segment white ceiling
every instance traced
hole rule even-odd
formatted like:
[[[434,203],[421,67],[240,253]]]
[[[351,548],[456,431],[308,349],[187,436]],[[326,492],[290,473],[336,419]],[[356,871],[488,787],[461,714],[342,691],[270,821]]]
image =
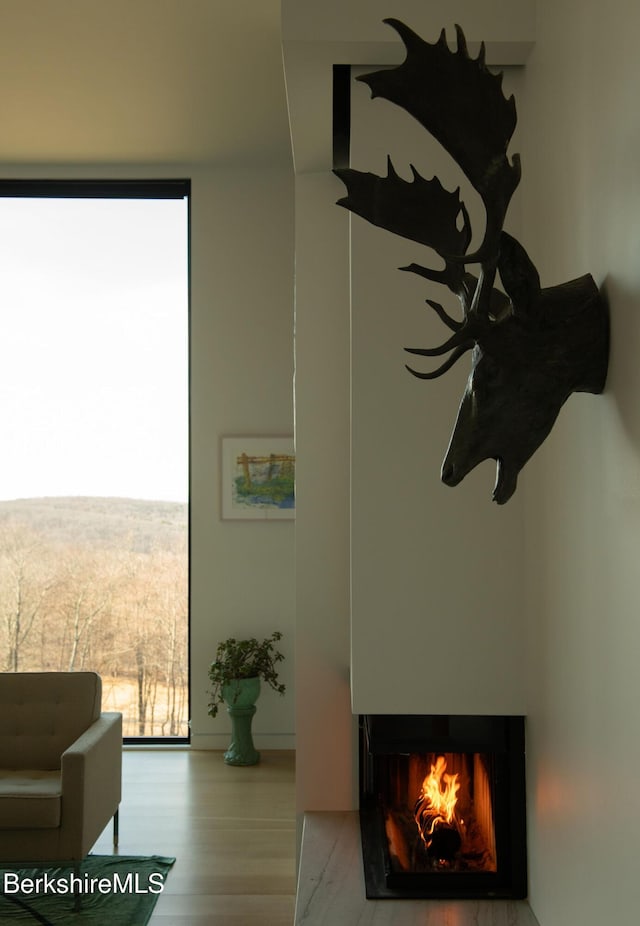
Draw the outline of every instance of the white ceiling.
[[[282,62],[280,27],[280,0],[0,0],[0,163],[208,163],[218,166],[289,165],[291,157]]]

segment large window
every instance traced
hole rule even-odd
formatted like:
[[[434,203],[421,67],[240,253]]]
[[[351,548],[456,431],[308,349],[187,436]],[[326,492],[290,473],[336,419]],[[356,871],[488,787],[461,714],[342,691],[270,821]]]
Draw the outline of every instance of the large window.
[[[94,669],[103,676],[103,705],[123,712],[126,737],[188,737],[188,271],[189,181],[145,183],[0,184],[0,431],[2,438],[0,473],[0,669],[5,671]]]

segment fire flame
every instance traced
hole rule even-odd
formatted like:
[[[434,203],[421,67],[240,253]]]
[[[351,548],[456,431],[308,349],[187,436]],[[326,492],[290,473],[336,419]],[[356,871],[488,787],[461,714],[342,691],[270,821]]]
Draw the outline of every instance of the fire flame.
[[[415,817],[421,837],[428,849],[431,843],[431,838],[437,825],[441,824],[456,825],[455,814],[455,808],[460,784],[457,773],[453,774],[446,773],[446,759],[440,755],[432,766],[430,772],[424,779],[415,809]]]

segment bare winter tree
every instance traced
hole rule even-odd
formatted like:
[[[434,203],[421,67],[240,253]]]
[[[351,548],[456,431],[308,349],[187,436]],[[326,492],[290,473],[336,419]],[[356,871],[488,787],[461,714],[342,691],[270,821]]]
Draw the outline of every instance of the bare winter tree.
[[[112,601],[115,581],[110,569],[110,557],[93,551],[69,548],[60,565],[60,587],[56,604],[64,627],[65,649],[65,667],[68,672],[87,668],[87,660],[95,638],[97,629],[96,625],[107,617]]]
[[[54,584],[53,579],[42,570],[43,545],[37,534],[25,526],[4,521],[0,526],[0,609],[4,639],[5,671],[15,672],[22,668],[23,652],[36,621],[41,615],[47,598]]]
[[[184,556],[165,556],[159,560],[164,580],[158,604],[158,629],[161,635],[167,701],[166,720],[163,726],[163,735],[177,736],[184,732],[180,728],[184,705],[184,698],[187,686],[186,674],[187,622],[186,606],[187,602],[187,585],[186,560]]]

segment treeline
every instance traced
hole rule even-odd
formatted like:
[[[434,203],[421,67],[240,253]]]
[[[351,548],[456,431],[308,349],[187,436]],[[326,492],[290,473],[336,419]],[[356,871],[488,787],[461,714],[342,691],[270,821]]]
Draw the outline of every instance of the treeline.
[[[3,671],[73,671],[90,669],[99,672],[112,690],[113,704],[125,714],[125,733],[144,737],[151,735],[184,736],[187,732],[187,605],[187,534],[177,535],[171,549],[159,548],[140,553],[136,543],[122,536],[117,544],[101,545],[55,540],[8,513],[0,519],[0,665]]]

